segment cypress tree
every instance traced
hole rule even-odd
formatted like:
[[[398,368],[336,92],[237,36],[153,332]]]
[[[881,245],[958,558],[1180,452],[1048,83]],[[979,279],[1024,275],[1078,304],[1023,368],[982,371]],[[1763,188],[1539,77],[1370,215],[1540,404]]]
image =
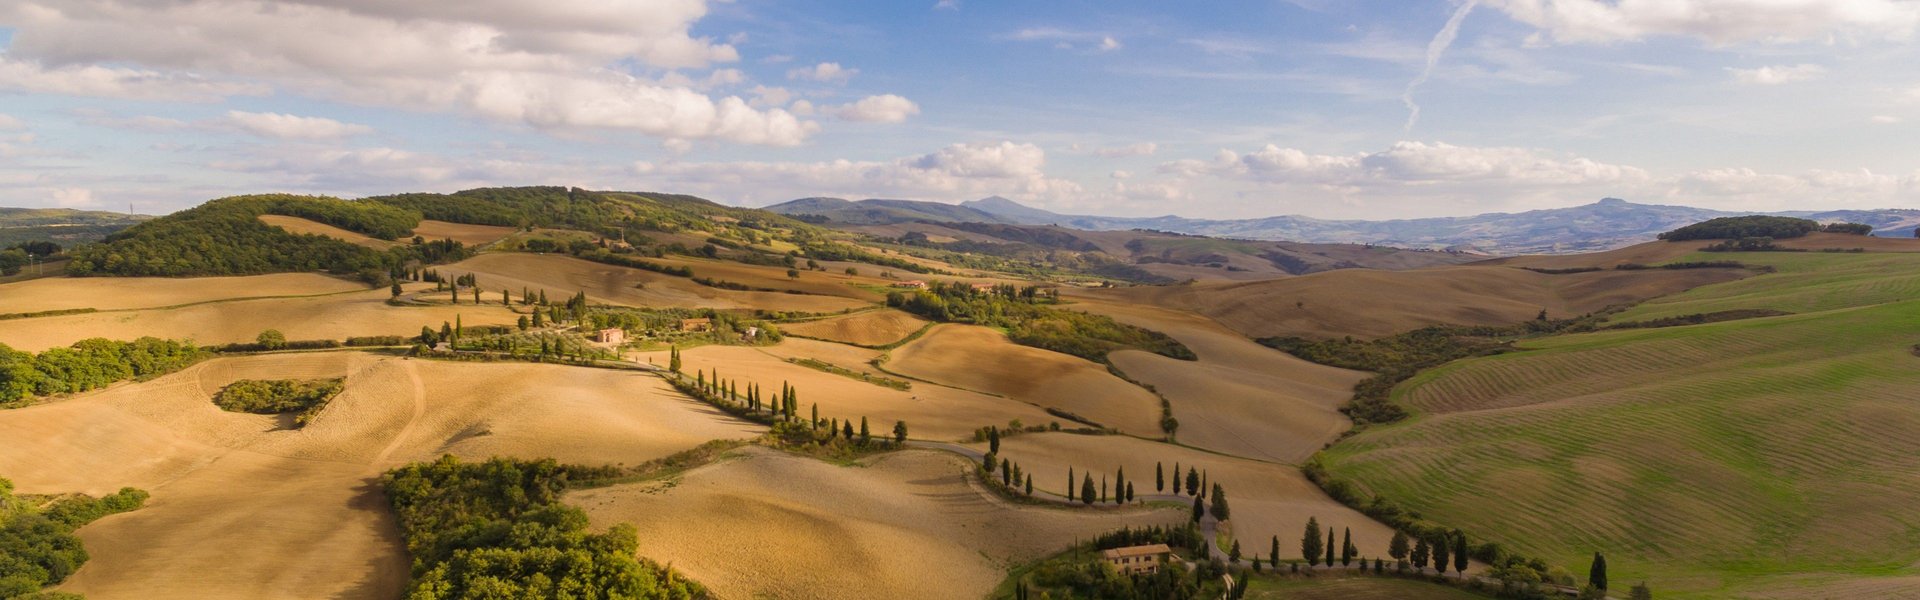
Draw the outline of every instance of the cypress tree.
[[[854,432],[851,420],[843,423],[843,436],[850,441],[854,438]]]
[[[1311,566],[1317,565],[1322,550],[1320,538],[1318,537],[1319,529],[1317,518],[1310,517],[1301,540],[1301,556]]]
[[[1134,501],[1134,488],[1132,482],[1127,482],[1125,488],[1125,501],[1130,503]]]
[[[1199,498],[1195,496],[1192,507],[1192,522],[1197,523],[1205,516],[1204,508]]]
[[[991,452],[997,453],[1000,447],[1000,436],[997,426],[990,426],[988,432],[988,439]]]
[[[1444,574],[1450,564],[1451,541],[1443,535],[1430,544],[1434,567],[1437,573]]]
[[[1603,555],[1599,552],[1595,552],[1590,570],[1589,579],[1589,585],[1598,590],[1604,591],[1608,589],[1608,579],[1606,569],[1606,561]]]
[[[1332,567],[1335,559],[1335,551],[1334,542],[1335,538],[1333,529],[1330,525],[1327,529],[1327,536],[1325,546],[1325,565]]]
[[[1271,548],[1269,556],[1270,567],[1277,571],[1279,567],[1279,562],[1280,546],[1277,535],[1271,537]]]
[[[1099,501],[1102,503],[1106,503],[1109,497],[1108,492],[1108,483],[1106,478],[1103,473],[1103,477],[1101,481]]]
[[[1214,484],[1212,490],[1212,505],[1211,510],[1216,519],[1224,521],[1230,519],[1230,513],[1228,504],[1222,488],[1219,484]]]
[[[867,444],[870,440],[870,434],[868,426],[867,417],[863,416],[861,420],[860,431],[860,443],[863,445]]]
[[[1342,542],[1341,561],[1342,566],[1349,566],[1357,550],[1354,546],[1351,537],[1351,529],[1348,527],[1344,529]]]
[[[1076,499],[1074,470],[1070,466],[1069,471],[1067,490],[1067,499],[1070,503]]]
[[[1240,560],[1242,553],[1240,542],[1237,538],[1233,543],[1229,552],[1229,564],[1238,563]]]
[[[818,404],[816,402],[811,404],[811,409],[810,428],[814,429],[818,429],[820,424]],[[904,432],[904,428],[903,423],[896,427],[896,432]]]
[[[1126,484],[1126,479],[1124,473],[1124,465],[1117,469],[1114,487],[1116,499],[1116,504],[1122,503],[1122,490]]]
[[[1025,480],[1025,494],[1030,497],[1033,495],[1033,484],[1032,473],[1027,473]]]
[[[1160,493],[1164,492],[1165,486],[1163,463],[1156,462],[1156,493]]]
[[[1199,492],[1200,481],[1197,469],[1190,466],[1187,473],[1186,482],[1187,494],[1196,496]]]
[[[1012,486],[1011,462],[1007,459],[1003,458],[1001,461],[1001,468],[1003,485]]]
[[[904,444],[908,437],[908,429],[904,421],[897,421],[894,430],[894,435],[896,444]],[[817,413],[817,404],[816,411]]]
[[[1409,556],[1411,562],[1416,569],[1424,569],[1428,561],[1430,550],[1424,537],[1416,537],[1414,542],[1414,546]]]
[[[1095,503],[1094,493],[1095,494],[1094,484],[1090,474],[1083,474],[1083,480],[1080,491],[1082,503],[1089,506]]]
[[[1404,532],[1396,530],[1389,547],[1389,556],[1398,561],[1407,559],[1409,551],[1409,541]]]
[[[1463,575],[1465,569],[1468,565],[1468,544],[1464,532],[1456,530],[1453,535],[1454,542],[1453,561],[1454,566],[1457,573]]]

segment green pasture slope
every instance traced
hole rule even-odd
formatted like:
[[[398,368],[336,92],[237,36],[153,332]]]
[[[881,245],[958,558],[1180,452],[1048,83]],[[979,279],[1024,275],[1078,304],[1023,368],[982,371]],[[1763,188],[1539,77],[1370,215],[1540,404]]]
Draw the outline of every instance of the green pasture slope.
[[[1525,351],[1452,363],[1410,379],[1394,392],[1415,417],[1349,437],[1321,457],[1331,472],[1443,523],[1583,573],[1592,551],[1605,551],[1618,589],[1646,578],[1661,598],[1920,596],[1920,355],[1920,254],[1745,253],[1691,256],[1681,260],[1733,260],[1775,267],[1778,272],[1701,288],[1649,302],[1614,317],[1615,323],[1735,309],[1768,308],[1796,314],[1682,327],[1616,330],[1530,340]]]

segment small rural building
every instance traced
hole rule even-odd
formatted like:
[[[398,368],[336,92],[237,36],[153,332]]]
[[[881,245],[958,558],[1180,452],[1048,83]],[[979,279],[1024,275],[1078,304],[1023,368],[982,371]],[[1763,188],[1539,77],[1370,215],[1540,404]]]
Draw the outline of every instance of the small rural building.
[[[618,328],[605,328],[597,331],[594,335],[594,341],[602,343],[620,344],[624,342],[626,338],[625,330]]]
[[[928,287],[926,282],[919,280],[909,280],[893,284],[894,287],[920,289],[924,289]]]
[[[1160,568],[1171,554],[1170,548],[1164,544],[1153,544],[1101,550],[1101,559],[1123,574],[1157,573]]]
[[[746,341],[752,341],[756,340],[760,332],[759,328],[750,326],[745,329],[741,338]]]
[[[989,292],[994,290],[996,284],[988,283],[975,283],[971,286],[973,290],[981,292]]]
[[[712,321],[708,318],[693,318],[689,319],[681,319],[679,326],[679,330],[685,332],[697,332],[710,331],[712,327]]]

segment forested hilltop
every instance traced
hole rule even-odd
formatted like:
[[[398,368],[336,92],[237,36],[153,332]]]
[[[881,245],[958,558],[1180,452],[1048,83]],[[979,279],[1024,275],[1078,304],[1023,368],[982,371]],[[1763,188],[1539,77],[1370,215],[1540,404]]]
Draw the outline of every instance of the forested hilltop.
[[[415,193],[347,200],[323,196],[253,195],[224,198],[137,225],[72,251],[67,273],[78,276],[199,276],[314,271],[356,276],[376,285],[419,265],[456,261],[473,252],[455,240],[408,239],[424,219],[475,225],[511,226],[525,230],[558,229],[582,232],[599,241],[541,249],[645,268],[611,254],[661,255],[677,253],[776,265],[792,257],[826,260],[857,260],[913,272],[927,272],[926,267],[844,243],[850,236],[756,209],[734,208],[685,195],[592,191],[562,187],[476,188],[451,194]],[[380,250],[321,235],[294,233],[261,221],[263,215],[298,217],[379,239],[411,241]]]

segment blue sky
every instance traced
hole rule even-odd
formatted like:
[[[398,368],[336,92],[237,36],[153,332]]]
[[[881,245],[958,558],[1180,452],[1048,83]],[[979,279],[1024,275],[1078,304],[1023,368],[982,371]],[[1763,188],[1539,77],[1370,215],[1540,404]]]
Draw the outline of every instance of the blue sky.
[[[1920,61],[1915,49],[1920,3],[1913,0],[1319,0],[1214,3],[1098,2],[648,0],[452,1],[18,0],[0,11],[0,204],[167,212],[225,195],[278,191],[348,196],[532,184],[681,192],[752,207],[808,195],[911,198],[954,202],[997,194],[1058,212],[1225,217],[1297,214],[1334,218],[1399,218],[1571,206],[1611,195],[1637,201],[1745,209],[1912,207],[1920,197]]]

